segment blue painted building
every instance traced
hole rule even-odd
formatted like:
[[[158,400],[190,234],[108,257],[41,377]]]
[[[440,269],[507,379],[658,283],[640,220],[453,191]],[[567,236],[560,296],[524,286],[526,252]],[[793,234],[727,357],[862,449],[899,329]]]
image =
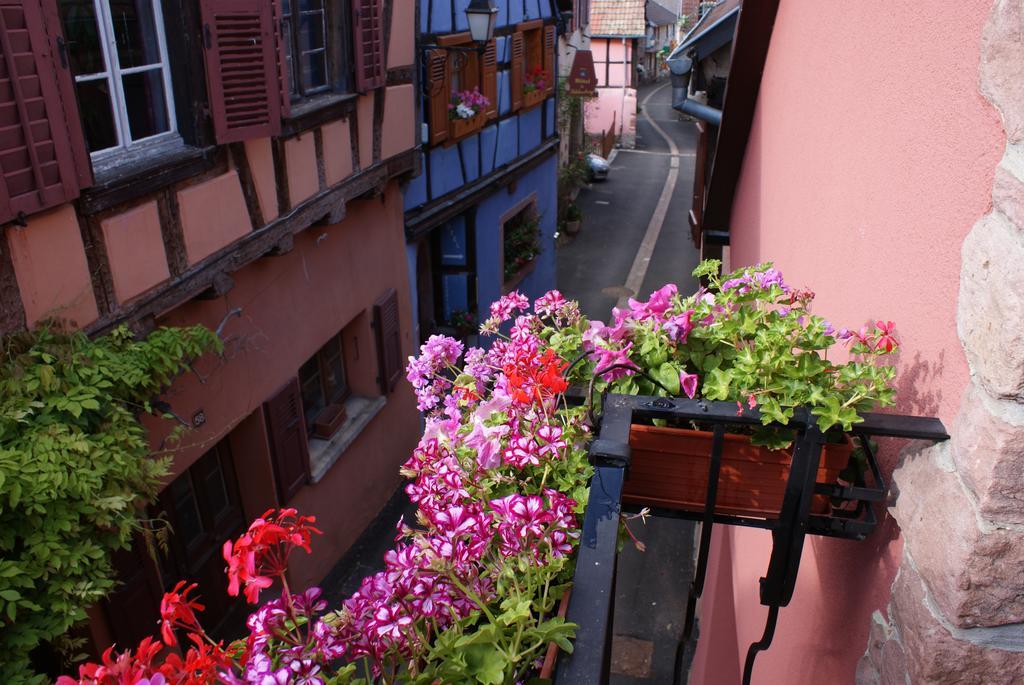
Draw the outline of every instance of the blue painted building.
[[[558,145],[555,102],[557,9],[555,0],[494,0],[499,10],[494,39],[478,50],[470,38],[465,10],[470,0],[417,0],[421,70],[422,154],[421,173],[404,186],[405,223],[414,312],[421,340],[435,332],[467,334],[470,326],[487,318],[488,304],[513,289],[535,298],[555,286],[555,241],[557,205]]]

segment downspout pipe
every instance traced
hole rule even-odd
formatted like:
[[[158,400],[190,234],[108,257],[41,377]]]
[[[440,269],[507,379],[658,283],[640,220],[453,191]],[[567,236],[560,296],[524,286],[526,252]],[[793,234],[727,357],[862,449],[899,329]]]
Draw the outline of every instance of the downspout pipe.
[[[689,99],[689,85],[694,63],[690,57],[682,56],[668,61],[670,71],[673,96],[673,108],[679,111],[697,118],[717,127],[721,125],[722,110],[711,107],[693,100]]]

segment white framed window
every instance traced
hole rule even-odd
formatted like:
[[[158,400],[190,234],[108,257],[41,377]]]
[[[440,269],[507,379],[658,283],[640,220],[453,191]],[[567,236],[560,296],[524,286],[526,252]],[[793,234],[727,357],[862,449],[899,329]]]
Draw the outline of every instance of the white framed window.
[[[178,141],[175,112],[161,0],[58,0],[66,42],[67,60],[74,76],[86,143],[94,162],[162,143]]]

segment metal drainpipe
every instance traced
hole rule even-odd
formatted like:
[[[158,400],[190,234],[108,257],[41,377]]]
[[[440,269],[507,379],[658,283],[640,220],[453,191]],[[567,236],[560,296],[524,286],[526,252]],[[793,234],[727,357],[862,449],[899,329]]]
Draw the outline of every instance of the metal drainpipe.
[[[673,108],[707,122],[715,126],[721,126],[722,110],[714,108],[709,106],[689,99],[689,85],[694,65],[690,57],[682,57],[669,61],[669,65],[673,92]]]
[[[627,39],[623,36],[622,41],[624,50],[623,61],[624,70],[620,118],[620,135],[619,142],[621,148],[623,139],[625,127],[625,105],[627,86],[629,81],[628,56]]]

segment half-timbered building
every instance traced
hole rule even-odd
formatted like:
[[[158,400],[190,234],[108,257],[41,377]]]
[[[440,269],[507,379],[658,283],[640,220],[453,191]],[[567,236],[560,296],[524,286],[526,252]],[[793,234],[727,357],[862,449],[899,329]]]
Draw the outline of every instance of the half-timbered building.
[[[414,341],[400,182],[419,171],[414,0],[0,0],[0,330],[8,332],[56,319],[95,335],[125,324],[141,335],[159,326],[203,323],[221,333],[224,355],[203,359],[163,397],[170,412],[192,428],[179,442],[164,441],[168,424],[153,425],[153,452],[173,455],[173,474],[153,511],[172,525],[169,549],[155,560],[142,550],[117,558],[123,584],[91,617],[92,646],[129,645],[153,631],[161,591],[180,577],[199,581],[211,624],[228,617],[220,545],[268,507],[288,505],[315,517],[325,533],[311,555],[297,555],[291,572],[298,587],[321,580],[397,488],[399,466],[415,443],[418,424],[412,392],[396,392]]]
[[[420,339],[440,330],[468,336],[478,322],[487,317],[488,303],[515,289],[534,297],[555,286],[556,189],[558,157],[555,108],[557,9],[553,0],[496,0],[496,27],[493,39],[479,46],[471,40],[464,3],[456,0],[419,0],[419,30],[423,69],[422,171],[404,189],[405,223],[416,320]],[[458,104],[475,89],[486,99],[477,112],[458,111]]]

